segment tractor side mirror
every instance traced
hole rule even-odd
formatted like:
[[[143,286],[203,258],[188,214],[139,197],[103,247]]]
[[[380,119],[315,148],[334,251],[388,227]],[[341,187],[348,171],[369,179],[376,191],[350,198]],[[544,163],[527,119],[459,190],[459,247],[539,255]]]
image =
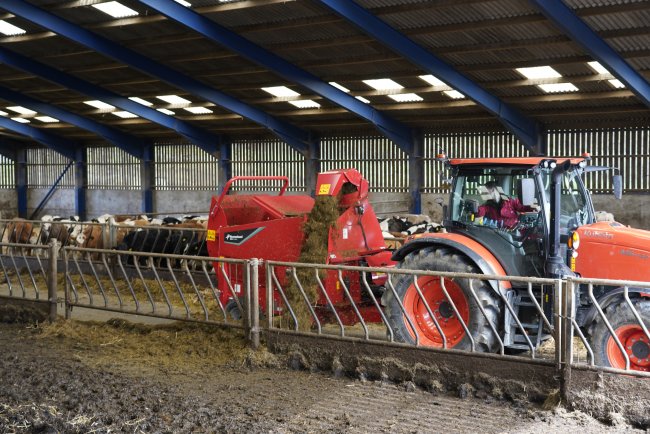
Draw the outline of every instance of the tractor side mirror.
[[[532,206],[535,202],[535,183],[534,179],[530,178],[523,178],[518,180],[518,198],[522,205],[527,206]]]
[[[623,190],[623,185],[622,176],[620,175],[613,175],[612,180],[614,197],[619,200],[622,198]]]

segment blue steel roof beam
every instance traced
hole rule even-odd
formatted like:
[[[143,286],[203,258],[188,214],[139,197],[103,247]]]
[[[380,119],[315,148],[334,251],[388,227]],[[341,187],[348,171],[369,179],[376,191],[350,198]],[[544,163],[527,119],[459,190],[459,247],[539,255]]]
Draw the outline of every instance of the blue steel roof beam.
[[[54,150],[71,160],[75,160],[75,148],[81,146],[80,144],[73,143],[69,140],[59,136],[25,124],[17,122],[7,118],[0,116],[0,128],[4,128],[24,136],[29,137],[45,146]]]
[[[280,119],[274,117],[260,109],[249,105],[239,100],[136,52],[63,19],[40,8],[21,0],[2,0],[0,7],[14,14],[105,55],[186,91],[202,98],[263,126],[279,136],[291,146],[302,152],[306,151],[310,142],[310,134],[306,131]]]
[[[251,61],[279,74],[289,81],[305,87],[375,125],[381,132],[392,140],[406,152],[411,153],[413,146],[413,135],[409,127],[331,85],[323,80],[244,38],[228,29],[190,9],[172,0],[138,0],[173,20],[201,34],[207,38],[235,52]]]
[[[544,153],[546,139],[543,125],[523,114],[460,73],[451,66],[380,19],[358,5],[353,1],[327,0],[319,0],[325,5],[375,39],[429,73],[434,75],[451,87],[457,90],[497,117],[510,131],[514,133],[529,150],[535,153]]]
[[[141,159],[143,155],[143,146],[150,144],[149,142],[93,120],[70,112],[61,108],[48,104],[16,91],[0,86],[0,98],[7,100],[57,119],[85,130],[95,133],[136,158]]]
[[[150,121],[177,132],[205,151],[213,155],[217,154],[222,138],[194,125],[167,115],[145,106],[104,88],[57,70],[49,66],[31,59],[0,46],[0,62],[10,66],[40,77],[44,79],[80,93],[102,101],[132,113]]]
[[[550,21],[584,49],[596,60],[630,89],[646,106],[650,107],[650,83],[639,73],[627,63],[625,59],[606,42],[569,8],[560,0],[549,1],[545,0],[530,0],[543,14]]]

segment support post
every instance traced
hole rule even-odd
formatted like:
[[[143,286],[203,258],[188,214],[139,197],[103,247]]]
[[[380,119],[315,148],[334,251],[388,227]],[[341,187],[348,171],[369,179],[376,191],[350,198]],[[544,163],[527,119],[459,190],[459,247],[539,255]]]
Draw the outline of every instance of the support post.
[[[562,314],[561,325],[562,340],[561,344],[562,348],[562,360],[560,380],[560,396],[563,403],[568,403],[570,398],[569,394],[571,387],[571,382],[572,370],[571,365],[573,357],[572,351],[573,349],[573,325],[572,320],[573,316],[574,292],[575,284],[571,281],[564,280],[559,282],[564,285],[563,292]]]
[[[72,306],[69,305],[70,295],[70,285],[68,279],[69,274],[68,251],[64,250],[63,252],[64,274],[64,299],[65,319],[67,320],[71,318]]]
[[[218,191],[221,192],[225,185],[227,181],[232,178],[232,145],[230,141],[225,139],[222,142],[219,147],[219,154]]]
[[[57,280],[58,274],[58,258],[61,245],[57,240],[51,240],[49,244],[49,252],[48,285],[48,300],[50,308],[49,313],[49,321],[54,323],[57,319],[57,308],[58,284]]]
[[[87,221],[87,199],[86,201],[88,179],[87,172],[87,156],[86,147],[76,149],[75,168],[75,215],[79,216],[81,221]]]
[[[308,148],[304,154],[305,162],[304,178],[305,186],[305,190],[308,195],[314,197],[316,193],[316,184],[317,176],[321,169],[320,164],[321,160],[321,150],[320,148],[321,144],[319,139],[318,139],[311,142]]]
[[[28,181],[27,176],[27,153],[26,149],[16,149],[15,172],[15,181],[17,196],[17,208],[18,216],[22,218],[27,218],[28,197],[27,192],[27,185]]]
[[[413,142],[412,151],[409,155],[409,190],[411,201],[410,212],[414,214],[419,214],[422,212],[421,199],[421,192],[423,187],[424,173],[424,161],[423,157],[424,143],[424,134],[420,131],[415,131],[413,135]]]
[[[144,148],[143,157],[141,161],[142,196],[142,212],[145,214],[149,214],[154,212],[154,197],[153,190],[155,183],[154,153],[154,149],[153,145],[149,145]]]
[[[250,278],[249,282],[251,290],[251,299],[248,304],[251,310],[250,315],[251,320],[250,336],[252,349],[257,350],[260,346],[259,304],[259,260],[254,258],[250,262]]]

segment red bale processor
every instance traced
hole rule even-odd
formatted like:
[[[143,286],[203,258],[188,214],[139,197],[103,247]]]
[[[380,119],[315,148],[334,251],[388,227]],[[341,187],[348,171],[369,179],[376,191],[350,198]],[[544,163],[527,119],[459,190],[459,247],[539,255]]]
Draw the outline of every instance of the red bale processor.
[[[289,181],[287,177],[259,176],[255,177],[235,177],[228,181],[219,197],[213,197],[208,222],[207,245],[210,256],[238,259],[256,259],[289,262],[298,262],[305,239],[303,227],[316,201],[307,195],[285,195]],[[383,267],[396,265],[390,260],[391,252],[386,247],[374,210],[368,201],[368,182],[355,168],[320,173],[317,178],[316,195],[337,197],[339,215],[328,234],[327,256],[323,260],[324,264]],[[363,273],[343,270],[340,279],[338,270],[328,270],[322,281],[327,295],[344,325],[351,325],[359,321],[346,294],[346,289],[366,322],[380,321],[380,316],[369,294],[368,289],[380,295],[387,276],[367,273],[363,283]],[[230,291],[224,290],[228,285],[226,276],[238,297],[243,297],[244,273],[243,267],[215,264],[220,291],[220,300],[234,317],[240,315]],[[229,194],[234,183],[246,180],[271,180],[282,181],[282,185],[277,195],[263,194]],[[319,289],[315,309],[321,320],[328,322],[331,314],[325,295]],[[275,274],[285,292],[293,278],[287,267],[276,267]],[[284,313],[282,298],[276,287],[273,293],[275,310],[274,315]],[[260,278],[259,291],[261,308],[266,309],[266,279]],[[263,263],[259,275],[264,276],[265,268]],[[220,272],[222,266],[225,273]]]

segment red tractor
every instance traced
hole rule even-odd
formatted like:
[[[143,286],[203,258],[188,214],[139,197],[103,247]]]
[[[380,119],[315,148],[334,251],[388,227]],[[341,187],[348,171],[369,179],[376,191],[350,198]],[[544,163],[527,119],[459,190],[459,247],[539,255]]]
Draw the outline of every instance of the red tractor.
[[[412,236],[393,256],[400,268],[437,271],[475,273],[504,276],[526,276],[560,278],[565,276],[650,281],[650,232],[631,228],[615,222],[597,222],[590,196],[580,176],[586,171],[609,169],[587,166],[588,158],[447,159],[442,157],[451,173],[451,193],[448,205],[444,207],[444,233],[429,233]],[[509,309],[504,308],[503,298],[507,300],[534,345],[539,345],[549,334],[529,295],[527,285],[519,286],[515,283],[461,279],[443,279],[421,276],[418,285],[444,334],[447,348],[469,349],[470,341],[457,315],[462,317],[479,351],[494,352],[499,348],[495,330],[511,352],[528,350],[527,340]],[[632,369],[650,372],[650,295],[648,289],[628,287],[630,299],[645,325],[641,325],[625,301],[622,287],[595,286],[593,294],[625,349]],[[397,339],[404,342],[416,342],[410,323],[416,328],[421,345],[443,347],[441,334],[418,294],[412,278],[404,275],[394,281],[398,301],[392,291],[384,291],[383,303]],[[598,365],[625,368],[625,359],[585,288],[581,288],[576,295],[577,321],[589,339]],[[552,287],[534,287],[534,296],[551,319]],[[615,195],[619,198],[622,190],[620,174],[613,177]],[[454,302],[456,309],[446,300],[443,285]],[[411,321],[407,320],[400,307],[401,302]],[[478,300],[471,294],[470,283],[476,293]],[[498,192],[496,198],[487,187]]]
[[[220,196],[213,198],[208,222],[207,243],[210,256],[243,259],[254,258],[277,261],[298,262],[305,239],[303,227],[315,202],[313,198],[303,195],[285,195],[289,180],[285,177],[233,177],[225,186]],[[322,258],[322,263],[361,266],[384,267],[396,264],[390,260],[391,252],[386,248],[377,218],[368,200],[368,183],[355,168],[318,174],[316,190],[317,196],[333,196],[337,198],[338,216],[334,225],[329,230],[326,257]],[[324,321],[331,314],[327,304],[329,298],[343,323],[349,325],[359,321],[347,295],[346,289],[364,319],[370,322],[380,321],[380,316],[366,289],[366,285],[380,297],[386,275],[366,274],[366,282],[362,281],[363,275],[357,272],[344,271],[341,280],[336,270],[330,270],[322,281],[328,297],[321,293],[315,304],[315,311]],[[277,195],[261,194],[230,194],[232,184],[244,180],[269,180],[282,181],[283,185]],[[239,296],[244,278],[241,267],[226,266],[228,278]],[[235,317],[239,314],[237,304],[228,290],[220,292],[221,301]],[[291,283],[292,277],[286,268],[277,267],[275,271],[281,286],[286,289]],[[280,313],[284,304],[278,291],[274,291],[276,314]],[[265,307],[266,284],[260,281],[260,306]],[[224,274],[218,272],[219,288],[227,287]],[[259,275],[265,275],[263,266]]]

